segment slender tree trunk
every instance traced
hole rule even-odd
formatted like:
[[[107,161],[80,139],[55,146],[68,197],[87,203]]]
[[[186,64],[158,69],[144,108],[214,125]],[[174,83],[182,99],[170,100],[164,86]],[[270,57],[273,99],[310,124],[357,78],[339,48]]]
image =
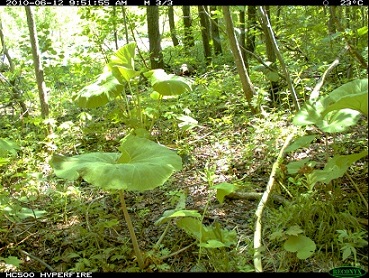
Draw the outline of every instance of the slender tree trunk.
[[[129,32],[128,28],[127,23],[126,8],[123,6],[121,6],[122,11],[123,21],[125,33],[126,42],[128,45],[129,41]]]
[[[44,75],[39,47],[36,27],[33,15],[32,8],[29,6],[25,6],[27,21],[29,29],[30,35],[30,39],[32,50],[35,72],[38,88],[40,102],[41,108],[41,114],[42,118],[46,119],[49,115],[48,93],[48,89],[46,86],[44,79]],[[49,126],[49,133],[53,132],[52,131],[51,126]]]
[[[158,6],[147,6],[147,19],[148,31],[149,43],[150,59],[151,69],[160,68],[164,68],[163,56],[161,46],[161,38],[159,30],[159,11]]]
[[[175,21],[174,18],[174,10],[173,6],[168,6],[168,13],[169,23],[171,38],[174,46],[177,46],[179,43],[178,39],[176,35]]]
[[[186,48],[193,47],[194,45],[194,39],[192,33],[192,20],[190,12],[190,6],[182,6],[183,14],[184,32],[184,46],[185,44]]]
[[[217,55],[222,54],[222,49],[220,35],[218,18],[216,17],[211,19],[211,35],[213,43],[214,49],[214,54]],[[210,6],[210,12],[214,12],[218,9],[217,8],[216,6]]]
[[[15,70],[15,67],[11,57],[8,51],[7,47],[5,43],[5,37],[3,31],[2,22],[0,16],[0,39],[2,47],[2,51],[9,63],[9,70],[12,74],[12,76],[9,81],[4,77],[1,74],[1,79],[9,85],[11,86],[12,94],[12,98],[13,98],[18,102],[21,107],[22,111],[22,115],[21,118],[24,117],[28,117],[29,115],[28,109],[22,98],[22,93],[18,88],[16,84],[16,80],[18,77],[14,74]]]
[[[282,6],[277,6],[276,20],[275,29],[276,30],[278,30],[280,26],[280,22],[281,12]]]
[[[264,17],[261,17],[262,27],[266,49],[267,57],[269,62],[273,62],[270,66],[275,72],[279,72],[278,71],[276,63],[276,54],[273,46],[272,37],[271,39],[270,33],[268,29],[268,23],[264,21]],[[274,81],[270,81],[271,84],[270,89],[270,96],[272,104],[272,105],[276,105],[276,103],[279,103],[279,98],[277,94],[277,93],[279,89],[279,82]],[[265,7],[265,11],[269,11],[269,7]]]
[[[206,59],[206,63],[208,66],[211,62],[212,53],[211,52],[209,34],[209,25],[208,18],[206,14],[207,13],[206,8],[205,6],[198,6],[198,11],[200,19],[201,31],[202,38],[204,51],[205,61]]]
[[[230,13],[229,6],[222,6],[226,28],[226,32],[227,32],[231,48],[235,61],[238,73],[240,77],[244,94],[252,112],[253,113],[257,113],[259,109],[252,106],[252,99],[255,93],[255,89],[248,75],[247,70],[244,63],[236,35],[234,31],[234,27]]]
[[[272,42],[272,39],[268,31],[268,27],[267,23],[263,22],[262,23],[262,27],[264,35],[266,48],[267,58],[268,56],[268,61],[275,63],[276,61],[276,54],[275,54]],[[265,10],[268,11],[269,9],[269,7],[265,7]],[[263,20],[263,17],[262,18]]]
[[[291,93],[292,98],[296,111],[300,110],[300,105],[299,105],[297,96],[287,67],[280,52],[272,30],[271,24],[267,15],[267,13],[261,5],[259,8],[261,15],[263,29],[265,28],[267,30],[269,38],[273,48],[274,56],[277,56],[280,63],[285,74],[289,89]]]
[[[118,40],[117,24],[115,23],[117,23],[116,6],[113,6],[113,33],[115,45],[115,49],[117,50],[119,49]]]
[[[246,49],[251,52],[254,53],[255,49],[255,42],[256,22],[256,6],[248,6],[247,9],[247,26],[248,32],[247,30],[246,45]],[[252,56],[248,55],[249,60]]]
[[[245,63],[247,69],[249,69],[248,59],[246,51],[246,33],[245,14],[245,7],[243,7],[243,10],[239,10],[240,31],[240,45],[241,49],[242,57]]]

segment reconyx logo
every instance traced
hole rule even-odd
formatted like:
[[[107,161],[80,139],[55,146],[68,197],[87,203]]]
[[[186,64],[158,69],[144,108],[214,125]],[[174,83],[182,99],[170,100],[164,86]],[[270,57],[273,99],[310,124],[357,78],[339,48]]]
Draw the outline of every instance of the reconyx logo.
[[[366,273],[366,271],[360,268],[356,267],[347,266],[344,266],[336,268],[330,270],[329,273],[331,276],[339,278],[352,278],[361,277],[365,275]]]

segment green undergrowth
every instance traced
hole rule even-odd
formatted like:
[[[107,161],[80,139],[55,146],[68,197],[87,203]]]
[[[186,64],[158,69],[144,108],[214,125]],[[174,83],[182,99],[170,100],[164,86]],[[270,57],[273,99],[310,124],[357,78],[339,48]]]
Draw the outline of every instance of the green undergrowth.
[[[234,90],[236,79],[233,69],[221,66],[206,76],[195,76],[194,90],[167,102],[160,118],[153,127],[153,139],[182,156],[183,170],[172,176],[164,185],[149,192],[139,193],[127,192],[126,201],[140,246],[144,252],[145,271],[168,272],[208,271],[243,272],[253,271],[253,248],[254,214],[258,200],[226,199],[221,205],[202,174],[213,168],[214,184],[225,182],[236,185],[239,193],[264,192],[272,166],[286,136],[292,131],[303,136],[305,129],[298,129],[291,124],[293,117],[282,109],[266,109],[261,115],[252,117],[242,96]],[[133,251],[126,223],[121,215],[119,198],[91,185],[80,178],[75,181],[66,181],[56,177],[48,163],[51,153],[56,151],[70,156],[95,151],[116,152],[120,141],[128,132],[127,126],[111,119],[108,112],[114,108],[114,104],[92,110],[78,109],[66,100],[55,112],[53,138],[43,139],[42,121],[37,117],[12,125],[13,118],[4,118],[0,132],[0,138],[7,137],[19,146],[7,158],[7,163],[1,166],[0,189],[1,211],[0,256],[5,264],[0,264],[0,270],[10,269],[18,271],[55,271],[138,272],[137,260]],[[270,202],[263,216],[263,244],[262,259],[265,271],[324,272],[343,265],[357,266],[367,270],[366,255],[367,230],[360,220],[367,218],[367,211],[347,175],[327,185],[317,184],[312,192],[308,190],[303,172],[289,175],[286,166],[299,155],[308,154],[324,167],[324,140],[316,140],[301,152],[287,156],[277,174],[277,185],[273,193],[286,199],[286,203]],[[185,209],[198,211],[206,228],[217,226],[237,235],[233,245],[221,248],[200,248],[197,237],[172,223],[161,241],[157,244],[166,227],[153,225],[165,212],[178,206],[178,194],[185,194]],[[332,147],[335,152],[348,154],[365,148],[367,141],[365,118],[358,127],[336,137]],[[302,261],[284,244],[295,234],[309,238],[316,246],[312,256]],[[361,160],[351,166],[348,172],[363,194],[367,197],[367,163]],[[188,120],[184,115],[191,116],[196,122]],[[263,100],[265,108],[268,100]]]

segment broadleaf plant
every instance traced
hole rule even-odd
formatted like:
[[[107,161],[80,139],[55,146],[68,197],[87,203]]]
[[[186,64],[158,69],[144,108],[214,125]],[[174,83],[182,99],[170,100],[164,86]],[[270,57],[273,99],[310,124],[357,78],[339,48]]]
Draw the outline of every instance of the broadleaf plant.
[[[275,232],[270,236],[272,240],[284,241],[283,247],[286,251],[291,252],[296,252],[297,258],[303,260],[308,258],[313,255],[316,249],[316,245],[314,241],[308,237],[303,234],[304,232],[299,225],[294,225],[285,230],[279,230]]]
[[[70,180],[74,180],[80,177],[95,186],[111,192],[119,192],[122,208],[130,233],[135,252],[141,270],[144,266],[142,257],[134,231],[133,226],[124,201],[124,191],[144,191],[152,189],[161,185],[176,171],[182,170],[182,162],[181,157],[174,152],[150,140],[132,135],[129,135],[123,139],[119,148],[119,152],[110,153],[106,152],[97,152],[78,155],[71,157],[67,157],[54,154],[50,163],[58,177]]]
[[[361,113],[368,117],[368,101],[367,103],[368,94],[367,90],[368,84],[368,79],[362,79],[360,80],[356,80],[343,85],[330,93],[330,94],[315,101],[308,101],[296,115],[293,120],[293,123],[300,126],[315,125],[324,132],[333,133],[346,131],[351,126],[356,124],[359,118],[360,113]]]
[[[325,133],[330,133],[333,137],[336,132],[343,132],[347,131],[349,127],[354,125],[358,122],[360,115],[368,116],[368,79],[360,79],[345,84],[334,90],[326,96],[309,100],[296,115],[293,120],[293,124],[301,126],[314,125]],[[358,160],[368,155],[368,150],[360,151],[362,152],[346,155],[335,154],[333,157],[327,159],[324,169],[316,169],[306,174],[307,179],[309,182],[309,189],[311,190],[317,182],[329,183],[333,180],[343,176],[347,171],[350,166]],[[303,136],[297,139],[287,150],[292,151],[305,146],[320,136],[317,134],[311,134],[313,135]],[[307,160],[300,163],[292,162],[287,166],[290,173],[297,173],[299,170],[295,168],[299,166],[303,167],[307,164],[310,168],[317,164],[313,161]]]
[[[147,133],[150,132],[155,122],[158,118],[160,114],[160,106],[163,105],[162,99],[169,96],[177,96],[192,89],[189,80],[173,74],[167,74],[163,69],[145,70],[136,70],[134,62],[136,43],[129,43],[117,50],[105,66],[102,74],[98,76],[96,81],[80,90],[80,91],[73,95],[73,99],[78,106],[85,108],[95,108],[106,104],[111,101],[118,101],[120,105],[121,110],[119,114],[120,119],[127,125],[137,131],[135,134],[147,137]],[[142,83],[141,75],[146,77],[149,80],[154,91],[146,94],[139,91],[138,85]],[[143,133],[143,129],[148,130]]]

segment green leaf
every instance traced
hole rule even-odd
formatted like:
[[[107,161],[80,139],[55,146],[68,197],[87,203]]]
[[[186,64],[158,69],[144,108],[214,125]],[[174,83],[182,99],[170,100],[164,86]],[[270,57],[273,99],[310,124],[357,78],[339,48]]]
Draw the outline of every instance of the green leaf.
[[[360,80],[355,80],[351,82],[345,84],[336,89],[329,94],[329,98],[333,100],[332,104],[328,106],[322,114],[323,117],[328,113],[334,110],[349,108],[360,112],[367,116],[368,116],[368,79],[362,79]]]
[[[4,165],[10,162],[11,161],[7,158],[4,158],[0,157],[0,166]]]
[[[364,26],[364,27],[359,28],[357,31],[358,36],[363,36],[367,34],[368,32],[368,26]]]
[[[208,227],[202,224],[201,220],[193,218],[187,217],[179,219],[176,223],[178,227],[184,230],[194,237],[200,242],[201,246],[205,246],[209,248],[228,247],[237,243],[237,235],[235,231],[229,231],[226,229],[221,229],[219,223],[215,223],[215,225]],[[219,243],[214,243],[217,241],[223,244],[221,247]]]
[[[121,93],[123,89],[123,85],[119,83],[117,79],[114,77],[110,71],[106,71],[98,77],[97,81],[92,84],[85,87],[72,97],[73,101],[79,106],[83,108],[94,108],[105,105],[110,101],[116,98]]]
[[[347,245],[341,248],[342,251],[343,249],[342,260],[346,260],[349,256],[350,258],[351,252],[352,254],[352,249],[355,249],[351,246],[347,246]]]
[[[15,267],[19,267],[20,265],[23,261],[14,256],[10,256],[6,258],[0,257],[0,260],[2,260],[7,264],[15,266]]]
[[[303,233],[303,230],[297,225],[295,225],[291,227],[285,232],[285,234],[290,235],[297,236],[299,234]]]
[[[297,149],[308,146],[316,137],[318,135],[307,135],[300,137],[297,139],[290,145],[285,149],[285,152],[291,152],[296,150]]]
[[[7,153],[16,154],[16,150],[19,150],[20,148],[16,143],[10,140],[6,139],[4,139],[0,138],[0,157],[5,157]]]
[[[217,240],[212,239],[210,240],[209,240],[205,243],[201,243],[199,246],[207,248],[215,248],[228,247],[225,244]]]
[[[363,80],[356,80],[348,83],[332,91],[328,96],[320,98],[317,102],[308,101],[297,113],[293,120],[293,124],[302,126],[314,124],[323,131],[332,133],[345,131],[349,127],[356,124],[361,113],[367,115],[368,106],[367,99],[363,97],[367,92],[367,80],[361,79]]]
[[[276,240],[281,238],[285,235],[284,234],[283,230],[279,230],[277,231],[272,233],[270,237],[269,236],[270,240]]]
[[[316,248],[316,244],[309,238],[303,235],[299,235],[297,236],[290,236],[286,241],[283,246],[286,251],[293,252],[297,252],[297,257],[300,259],[306,259],[313,255],[313,252],[314,254]]]
[[[323,108],[320,102],[314,104],[309,101],[307,102],[306,102],[302,108],[298,111],[293,119],[293,124],[300,126],[310,125],[315,124],[321,121],[321,116],[320,112],[323,111],[324,107]]]
[[[218,201],[222,204],[224,200],[224,197],[236,191],[238,188],[236,185],[224,182],[211,187],[217,190],[216,197]]]
[[[360,112],[366,116],[368,117],[368,94],[366,91],[365,93],[357,94],[345,97],[341,99],[337,102],[330,106],[323,112],[322,116],[324,116],[328,113],[335,110],[338,110],[347,108],[355,110]]]
[[[163,96],[170,96],[179,95],[187,91],[191,91],[191,87],[189,81],[183,77],[177,76],[173,74],[168,74],[162,69],[154,69],[144,73],[144,76],[149,79],[154,90]]]
[[[287,170],[289,174],[297,174],[302,167],[306,165],[310,167],[314,167],[316,164],[316,162],[314,161],[310,161],[310,158],[306,157],[308,158],[306,158],[296,161],[289,162],[287,165]]]
[[[181,121],[178,125],[179,128],[183,130],[188,130],[193,128],[197,126],[198,125],[198,121],[191,117],[187,115],[182,115],[177,117],[178,120]]]
[[[176,225],[180,228],[184,230],[198,240],[200,240],[202,232],[205,230],[200,220],[190,217],[185,217],[178,220],[177,219]]]
[[[181,157],[174,152],[147,139],[129,135],[122,142],[119,148],[120,153],[97,152],[67,157],[59,155],[53,155],[50,163],[58,177],[70,180],[74,180],[80,177],[92,184],[105,190],[125,190],[144,191],[149,190],[161,185],[176,171],[181,170],[182,166],[182,162]]]
[[[150,95],[151,98],[155,100],[157,100],[161,99],[162,95],[155,91],[153,91]]]
[[[4,211],[9,215],[21,220],[23,220],[29,217],[37,219],[41,218],[41,217],[47,213],[47,211],[43,210],[30,209],[25,207],[23,207],[19,210],[15,209],[14,208],[10,206],[7,206],[3,208],[3,212]]]
[[[132,79],[140,74],[140,71],[136,71],[134,66],[134,62],[136,43],[130,43],[125,45],[115,52],[115,53],[111,58],[111,60],[108,64],[108,66],[111,70],[114,76],[122,83],[125,81],[129,82]]]
[[[268,79],[269,80],[273,82],[277,82],[279,80],[279,76],[277,72],[271,71],[267,73],[266,76]]]
[[[337,110],[330,112],[325,116],[323,121],[318,122],[317,125],[322,131],[332,133],[342,132],[346,131],[349,127],[355,125],[359,119],[360,113],[357,111],[349,109],[340,109],[342,110]]]
[[[173,218],[184,217],[190,217],[201,218],[201,214],[196,210],[187,210],[184,209],[180,210],[168,210],[163,213],[163,216],[158,219],[155,223],[155,225],[159,225],[163,224],[167,222],[171,219]]]
[[[334,179],[341,177],[345,174],[347,170],[353,163],[362,158],[368,155],[368,150],[361,151],[363,152],[347,155],[336,155],[332,158],[329,159],[323,170],[315,170],[311,173],[309,175],[312,181],[317,182],[322,182],[327,184]]]

